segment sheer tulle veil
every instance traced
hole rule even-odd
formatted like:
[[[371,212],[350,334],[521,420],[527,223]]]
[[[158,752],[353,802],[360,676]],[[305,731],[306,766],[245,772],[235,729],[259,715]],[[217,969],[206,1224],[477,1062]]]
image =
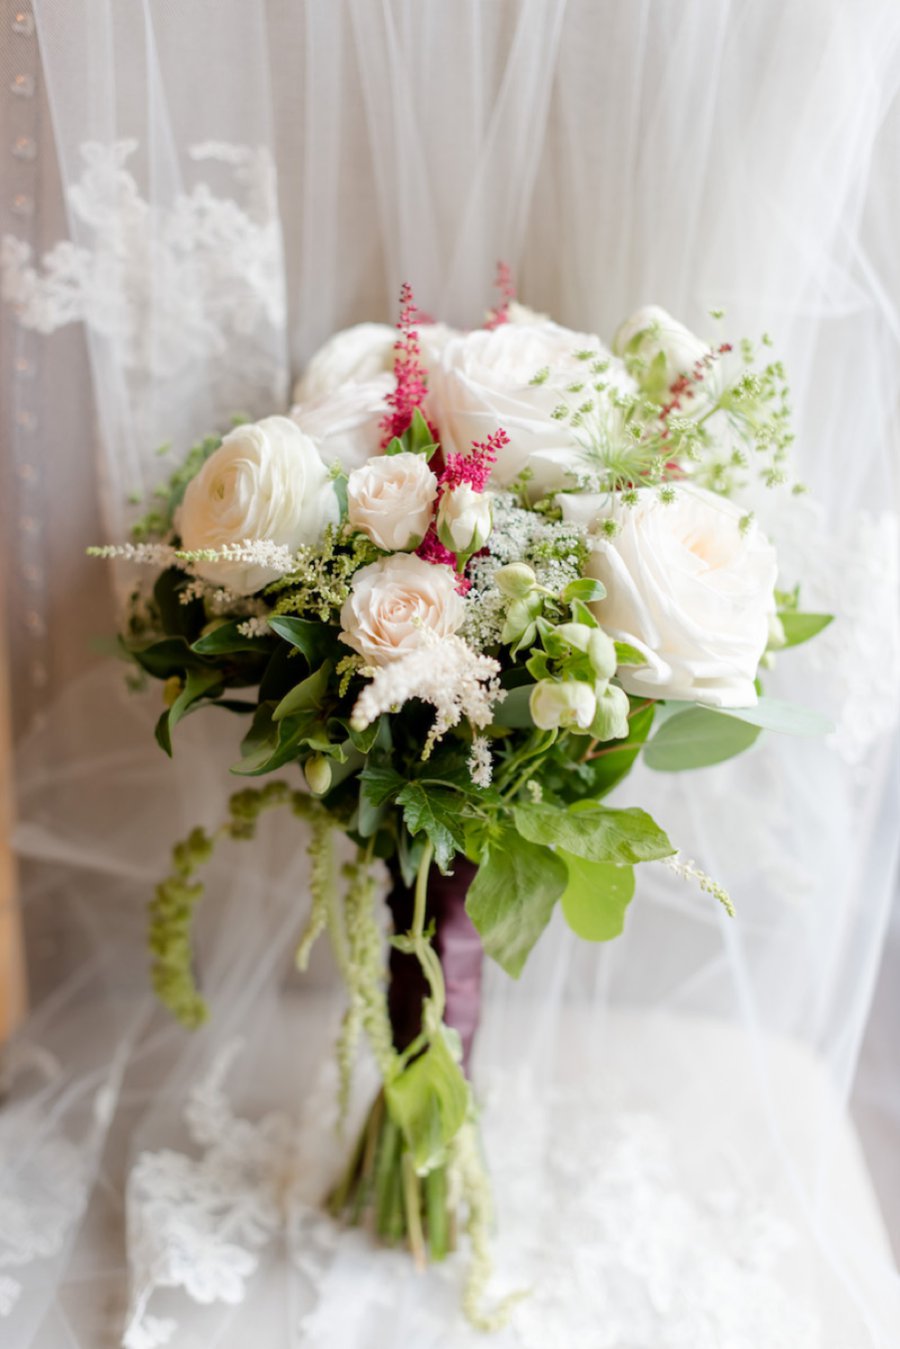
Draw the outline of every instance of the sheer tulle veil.
[[[171,764],[153,744],[154,699],[126,692],[120,663],[84,660],[72,611],[71,572],[53,537],[56,479],[66,484],[67,547],[117,539],[168,467],[159,446],[184,447],[234,413],[263,414],[286,405],[292,378],[331,331],[366,318],[391,321],[401,281],[411,281],[420,307],[460,326],[481,322],[498,257],[511,263],[524,302],[605,339],[639,303],[659,302],[701,333],[771,338],[792,382],[804,498],[769,492],[752,503],[779,547],[785,585],[804,577],[804,607],[838,616],[818,645],[778,664],[772,690],[827,712],[836,728],[822,743],[765,737],[746,758],[684,778],[638,770],[618,793],[653,810],[682,850],[730,888],[736,920],[662,868],[647,868],[622,940],[597,949],[553,925],[517,984],[491,970],[475,1067],[498,1203],[497,1290],[532,1288],[496,1344],[883,1349],[896,1342],[900,1293],[848,1128],[848,1103],[881,959],[888,959],[900,812],[896,730],[900,661],[898,590],[900,261],[896,240],[900,11],[891,0],[683,0],[342,1],[338,2],[33,0],[35,32],[14,32],[9,79],[36,42],[34,108],[45,98],[51,121],[33,137],[58,164],[67,219],[57,242],[20,217],[3,243],[12,457],[36,456],[42,476],[48,583],[26,608],[54,645],[51,685],[18,749],[18,842],[30,911],[63,936],[64,964],[9,1051],[1,1125],[0,1336],[9,1347],[113,1344],[127,1324],[130,1345],[461,1346],[481,1342],[456,1319],[458,1267],[423,1281],[353,1237],[336,1237],[314,1210],[335,1156],[329,1050],[342,999],[324,955],[302,980],[291,965],[307,902],[307,863],[298,826],[277,820],[212,865],[197,957],[212,1021],[193,1038],[155,1011],[145,983],[144,903],[176,837],[222,817],[237,731],[220,712],[186,721]],[[20,377],[72,337],[74,323],[88,347],[90,382],[62,378],[30,427]],[[882,1072],[867,1087],[873,1140],[898,1087]],[[13,594],[32,558],[21,531],[10,533]],[[877,1023],[868,1062],[880,1063]]]

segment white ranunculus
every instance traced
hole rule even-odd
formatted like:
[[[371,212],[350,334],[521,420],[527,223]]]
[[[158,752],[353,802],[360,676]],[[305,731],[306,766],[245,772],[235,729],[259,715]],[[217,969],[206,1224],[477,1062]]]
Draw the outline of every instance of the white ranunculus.
[[[457,591],[455,574],[447,565],[429,563],[412,554],[396,554],[360,569],[353,578],[350,594],[341,609],[341,640],[358,652],[370,666],[382,666],[399,659],[424,644],[426,630],[439,638],[449,637],[459,629],[465,618],[465,606]]]
[[[622,324],[617,331],[613,343],[613,350],[621,356],[629,349],[641,355],[649,363],[661,352],[665,360],[665,383],[668,388],[678,376],[689,374],[698,362],[708,355],[710,347],[661,307],[649,304],[641,308]]]
[[[577,396],[567,392],[570,385],[583,382],[587,386],[583,397],[598,397],[590,387],[589,362],[577,359],[576,352],[590,350],[611,364],[603,377],[610,385],[631,390],[635,387],[619,362],[596,337],[574,332],[547,321],[529,324],[506,323],[493,330],[478,330],[448,342],[430,376],[429,410],[440,430],[445,450],[467,453],[473,441],[483,441],[501,426],[510,440],[500,451],[492,478],[506,486],[526,467],[533,471],[535,488],[543,491],[567,485],[567,467],[577,464],[579,440],[568,422],[554,418],[553,412],[564,401],[577,408]],[[547,451],[556,456],[556,461],[543,457]]]
[[[559,498],[565,520],[589,526],[611,517],[618,527],[614,536],[592,535],[586,573],[604,583],[608,595],[590,606],[608,634],[637,648],[646,657],[646,666],[620,668],[619,679],[629,694],[694,701],[722,707],[750,706],[757,701],[753,682],[767,643],[777,570],[776,551],[755,524],[741,531],[742,509],[728,500],[687,483],[677,488],[675,500],[666,505],[655,490],[640,489],[636,505],[627,506],[606,496],[563,495]]]
[[[382,422],[389,410],[387,396],[395,386],[392,374],[382,374],[365,382],[348,384],[334,391],[293,407],[290,414],[304,432],[315,440],[324,461],[328,464],[338,463],[349,473],[379,453],[383,434]]]
[[[394,359],[394,347],[398,334],[396,329],[385,324],[361,323],[334,334],[311,358],[303,374],[296,382],[292,397],[295,403],[305,403],[333,393],[350,384],[366,383],[392,371]]]
[[[189,484],[178,514],[177,527],[185,550],[218,549],[247,540],[275,543],[293,549],[319,541],[327,525],[338,522],[340,511],[332,480],[312,440],[287,417],[273,416],[254,424],[241,425],[230,432]],[[265,586],[281,573],[269,567],[241,562],[212,562],[196,564],[198,574],[239,594],[249,594]]]
[[[469,554],[483,547],[491,531],[492,519],[490,494],[476,491],[469,483],[463,483],[453,489],[445,489],[441,496],[436,517],[436,528],[441,542],[451,551],[458,554]]]
[[[423,455],[412,452],[374,458],[350,474],[347,486],[348,520],[354,528],[363,532],[379,547],[387,551],[407,550],[417,547],[424,537],[432,520],[434,500],[437,494],[437,480]]]

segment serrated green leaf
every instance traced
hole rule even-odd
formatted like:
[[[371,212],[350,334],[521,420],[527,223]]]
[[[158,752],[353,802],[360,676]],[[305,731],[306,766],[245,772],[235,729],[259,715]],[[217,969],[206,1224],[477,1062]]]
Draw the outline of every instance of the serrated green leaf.
[[[361,775],[361,783],[365,784],[367,796],[373,805],[380,805],[393,797],[407,785],[408,779],[390,767],[367,764]]]
[[[441,871],[447,872],[455,854],[464,850],[464,831],[459,809],[460,798],[454,792],[435,787],[427,787],[417,782],[410,782],[397,794],[396,801],[403,808],[404,822],[410,834],[414,836],[423,831],[433,844],[435,860]]]
[[[402,1132],[418,1174],[425,1174],[444,1159],[446,1149],[466,1119],[470,1103],[469,1087],[458,1063],[451,1053],[444,1035],[440,1035],[431,1042],[423,1053],[409,1063],[399,1075],[385,1084],[385,1100],[391,1117]]]
[[[623,931],[625,911],[634,894],[635,878],[633,867],[606,863],[591,862],[560,850],[568,871],[568,881],[561,899],[561,907],[567,923],[577,935],[588,941],[607,941],[617,936]]]
[[[833,615],[817,613],[799,613],[795,611],[781,610],[778,614],[785,635],[784,649],[796,646],[809,640],[827,627],[833,620]]]
[[[734,717],[726,717],[717,711],[699,706],[689,706],[666,718],[644,748],[644,761],[654,770],[667,772],[701,768],[713,765],[733,757],[749,748],[759,736],[761,728]]]
[[[465,908],[481,937],[485,952],[514,978],[518,978],[532,949],[549,922],[554,906],[566,887],[567,873],[564,861],[551,850],[527,841],[513,828],[505,827],[492,834],[487,854],[468,890]]]
[[[567,808],[541,803],[522,804],[514,808],[514,818],[519,834],[533,843],[557,847],[589,861],[630,864],[654,860],[670,855],[675,851],[665,833],[646,812],[637,808],[615,809],[591,802],[581,802]]]

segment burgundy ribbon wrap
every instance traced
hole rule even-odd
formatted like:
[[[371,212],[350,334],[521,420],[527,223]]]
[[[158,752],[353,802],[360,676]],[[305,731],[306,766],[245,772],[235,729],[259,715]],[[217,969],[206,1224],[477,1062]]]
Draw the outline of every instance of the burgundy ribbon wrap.
[[[465,909],[466,893],[478,869],[464,858],[457,858],[453,864],[453,874],[444,876],[433,866],[428,881],[426,922],[433,921],[435,928],[434,945],[442,967],[446,989],[445,1022],[459,1033],[463,1048],[463,1069],[467,1074],[475,1034],[479,1023],[482,985],[483,951],[479,936]],[[417,958],[392,948],[390,952],[388,1002],[395,1046],[404,1049],[420,1032],[422,1001],[428,994],[428,986]],[[399,934],[409,931],[413,919],[414,889],[406,886],[395,862],[390,862],[392,886],[388,899],[395,930]]]

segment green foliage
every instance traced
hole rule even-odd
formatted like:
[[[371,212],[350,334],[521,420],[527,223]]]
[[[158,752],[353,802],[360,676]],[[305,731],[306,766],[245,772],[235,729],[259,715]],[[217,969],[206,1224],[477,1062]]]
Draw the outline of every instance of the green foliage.
[[[633,867],[592,861],[560,851],[568,871],[568,881],[561,898],[561,908],[567,923],[578,936],[590,941],[606,941],[618,936],[623,930],[625,912],[634,894],[635,878]]]
[[[587,801],[565,808],[550,804],[537,803],[516,805],[513,812],[516,827],[521,837],[536,844],[557,847],[578,857],[595,862],[630,864],[660,859],[673,854],[674,850],[667,836],[645,811],[637,808],[615,809]]]
[[[445,788],[426,786],[419,782],[410,782],[397,793],[396,802],[402,808],[404,824],[413,837],[423,831],[434,847],[436,861],[440,869],[445,872],[449,870],[455,853],[464,850],[464,837],[458,796]]]
[[[390,1114],[401,1131],[417,1173],[423,1175],[445,1159],[447,1147],[462,1125],[470,1108],[470,1091],[459,1064],[449,1049],[446,1033],[436,1035],[421,1054],[406,1065],[400,1073],[385,1083],[385,1097]]]
[[[833,621],[833,615],[813,613],[801,613],[782,609],[778,614],[784,633],[785,640],[783,645],[786,649],[806,642],[823,630]]]
[[[519,977],[531,950],[549,922],[555,904],[567,886],[566,863],[549,848],[526,840],[514,827],[502,826],[491,832],[487,853],[468,892],[466,909],[481,937],[485,951],[512,977]]]
[[[221,692],[223,687],[222,674],[217,668],[192,668],[186,671],[186,677],[180,692],[171,705],[159,718],[155,731],[157,741],[168,755],[172,757],[172,731],[180,720],[203,700]]]
[[[691,704],[666,718],[644,748],[644,759],[648,766],[658,771],[670,772],[701,768],[724,761],[748,749],[760,734],[761,728],[735,717],[724,716],[719,711]]]

